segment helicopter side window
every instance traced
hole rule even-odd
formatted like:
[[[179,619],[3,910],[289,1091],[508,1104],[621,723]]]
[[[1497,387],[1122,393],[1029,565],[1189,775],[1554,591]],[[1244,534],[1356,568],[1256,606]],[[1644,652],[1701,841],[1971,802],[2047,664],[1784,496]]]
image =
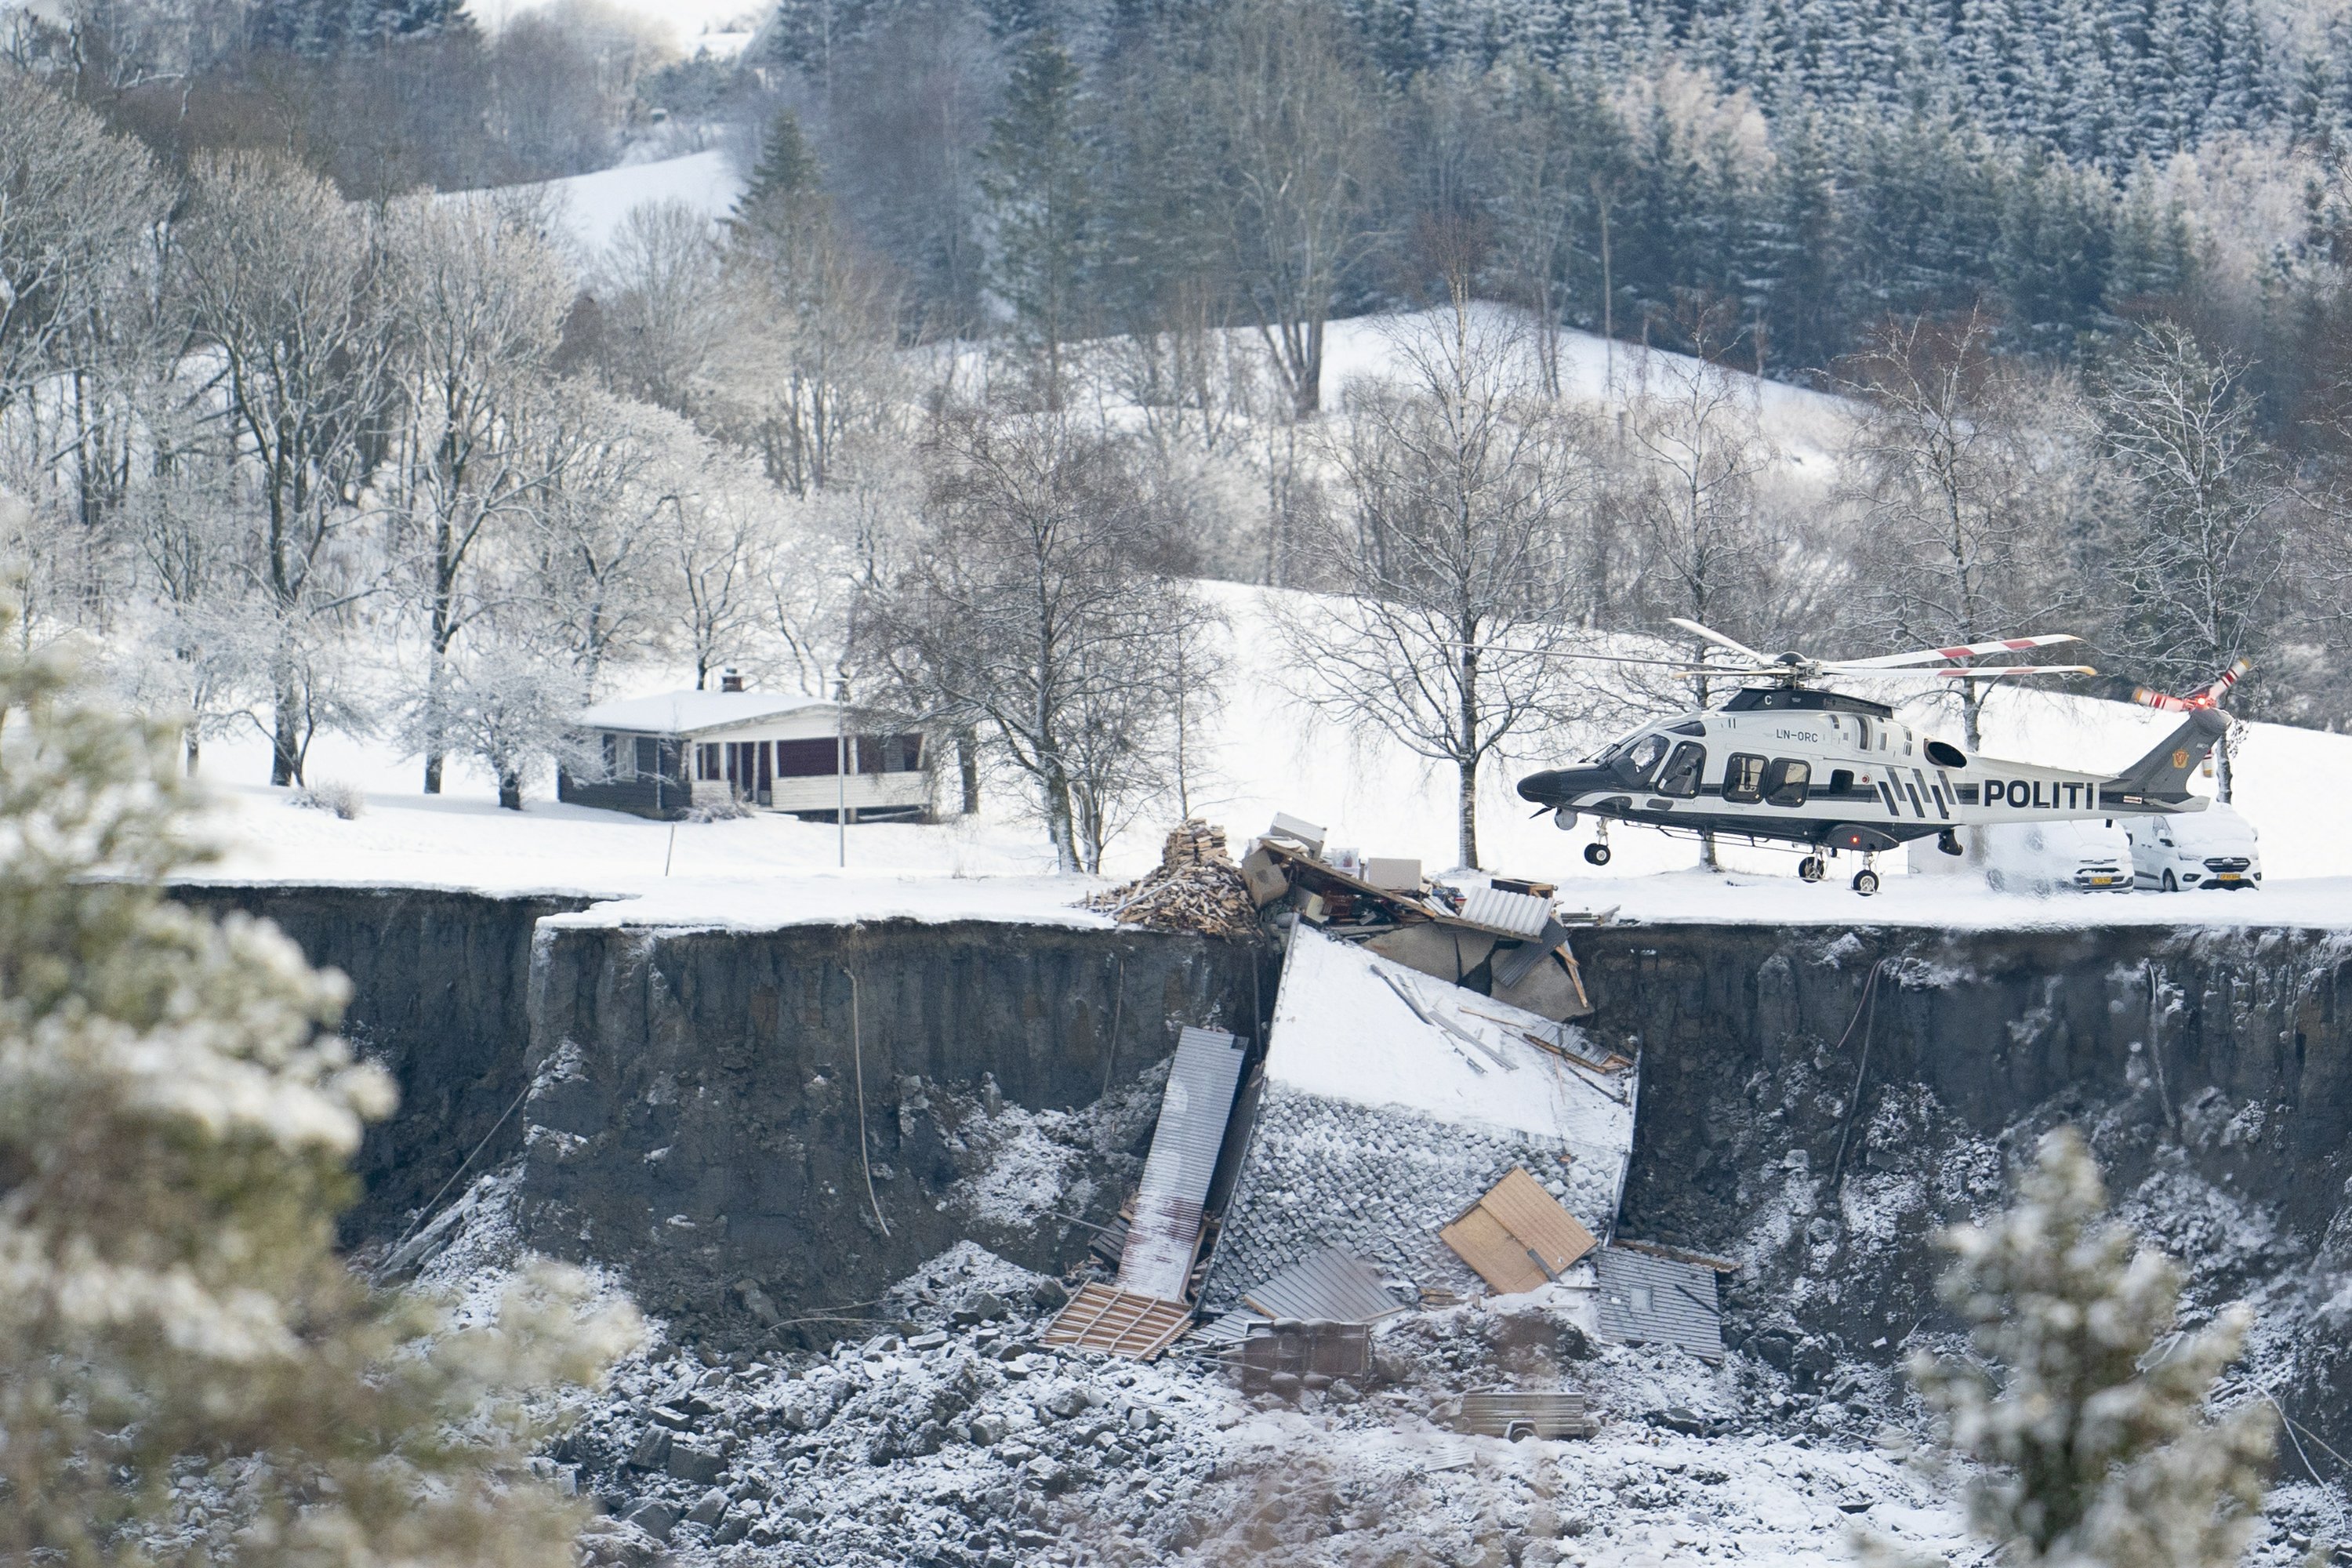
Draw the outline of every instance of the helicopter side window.
[[[1722,790],[1723,797],[1728,804],[1757,804],[1763,798],[1767,762],[1762,756],[1750,754],[1733,754],[1727,761]]]
[[[1810,763],[1798,759],[1775,759],[1764,769],[1763,790],[1769,803],[1779,807],[1796,807],[1804,805],[1810,782]]]
[[[1660,795],[1680,798],[1692,798],[1697,795],[1706,763],[1706,748],[1696,742],[1684,742],[1676,746],[1661,771],[1654,787]]]

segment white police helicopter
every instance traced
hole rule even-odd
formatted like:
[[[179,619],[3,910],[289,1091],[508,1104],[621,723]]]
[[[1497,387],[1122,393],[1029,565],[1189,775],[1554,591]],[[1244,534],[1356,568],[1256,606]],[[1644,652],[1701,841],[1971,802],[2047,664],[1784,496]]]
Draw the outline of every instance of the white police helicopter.
[[[1750,680],[1722,704],[1661,719],[1611,743],[1580,765],[1530,774],[1517,784],[1520,796],[1549,808],[1563,830],[1591,814],[1601,835],[1583,853],[1592,865],[1608,864],[1610,822],[1803,846],[1800,877],[1816,882],[1825,875],[1824,857],[1853,850],[1864,859],[1850,885],[1865,897],[1879,890],[1874,858],[1907,841],[1933,836],[1946,854],[1961,854],[1958,828],[2006,823],[2195,812],[2207,805],[2187,784],[2231,721],[2211,700],[2173,699],[2160,704],[2187,713],[2178,730],[2123,772],[2110,776],[1975,755],[1900,723],[1888,705],[1820,687],[1838,676],[1951,682],[2096,673],[2087,666],[1972,665],[1954,661],[2080,641],[2065,634],[2002,639],[1849,660],[1819,660],[1792,652],[1769,657],[1694,621],[1673,623],[1745,661],[1720,666],[1598,655],[1568,656],[1673,668],[1680,677]]]

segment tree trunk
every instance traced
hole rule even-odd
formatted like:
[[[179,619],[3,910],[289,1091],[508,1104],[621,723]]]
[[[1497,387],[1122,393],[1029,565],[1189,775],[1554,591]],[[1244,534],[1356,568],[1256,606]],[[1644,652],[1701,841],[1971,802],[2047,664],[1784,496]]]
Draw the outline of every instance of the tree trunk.
[[[1045,801],[1049,835],[1056,854],[1058,873],[1066,875],[1076,874],[1083,868],[1076,843],[1073,805],[1068,780],[1056,772],[1047,775],[1042,782]]]
[[[499,808],[520,812],[523,808],[523,785],[520,774],[510,769],[500,769],[499,775]]]
[[[2233,792],[2233,774],[2231,752],[2236,738],[2236,730],[2233,725],[2211,752],[2217,787],[2216,794],[2218,804],[2228,805],[2231,803]]]
[[[1475,789],[1476,785],[1476,763],[1475,760],[1457,759],[1458,781],[1457,814],[1458,848],[1462,867],[1466,869],[1476,869],[1477,863]]]
[[[201,742],[196,727],[192,723],[184,730],[184,770],[186,776],[192,779],[197,776],[199,771]]]
[[[302,784],[302,750],[299,740],[297,714],[300,698],[290,681],[281,680],[275,695],[272,769],[271,782],[273,785],[284,786]]]
[[[977,815],[981,808],[981,778],[978,738],[974,730],[967,728],[958,731],[956,738],[957,761],[961,797],[961,814],[968,816]]]

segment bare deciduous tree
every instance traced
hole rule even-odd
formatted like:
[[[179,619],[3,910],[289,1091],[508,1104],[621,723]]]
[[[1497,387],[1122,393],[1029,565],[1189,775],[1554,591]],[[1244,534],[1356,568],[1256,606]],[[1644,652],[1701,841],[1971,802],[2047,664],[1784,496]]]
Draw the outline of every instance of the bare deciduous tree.
[[[2014,632],[2051,629],[2041,624],[2078,599],[2057,565],[2058,544],[2072,497],[2064,417],[2051,417],[2063,393],[1993,357],[1990,318],[1974,311],[1948,324],[1917,320],[1885,326],[1853,369],[1862,415],[1848,437],[1847,455],[1862,510],[1860,541],[1866,590],[1858,619],[1892,647],[1955,646]],[[1966,742],[1972,751],[1981,743],[1982,683],[1964,682],[1958,691]]]
[[[1210,612],[1181,574],[1180,534],[1134,470],[1135,449],[1057,413],[1010,419],[961,412],[945,419],[931,446],[932,477],[922,538],[864,632],[877,668],[888,670],[927,714],[945,727],[977,726],[1024,783],[1065,871],[1097,870],[1106,841],[1163,786],[1174,733],[1186,639],[1198,637]]]
[[[357,219],[328,184],[285,158],[239,155],[202,163],[184,229],[181,277],[192,328],[214,373],[211,390],[255,493],[258,514],[249,564],[268,610],[266,636],[273,784],[299,783],[310,737],[342,710],[346,694],[334,681],[333,619],[374,585],[341,545],[383,452],[392,390],[393,313],[385,308],[383,256],[370,225]]]
[[[1344,21],[1324,0],[1238,0],[1221,15],[1210,47],[1203,91],[1222,136],[1225,192],[1223,215],[1235,282],[1288,392],[1294,416],[1307,417],[1320,409],[1325,328],[1344,274],[1370,241],[1366,216],[1378,158],[1378,86],[1353,57]]]
[[[572,290],[567,269],[540,236],[539,215],[526,205],[478,197],[412,204],[391,225],[392,308],[397,314],[400,351],[395,362],[406,416],[397,448],[400,526],[394,549],[406,594],[425,624],[425,677],[415,699],[421,721],[415,730],[424,755],[424,793],[440,793],[444,762],[442,730],[453,642],[488,602],[468,584],[478,558],[506,523],[520,520],[544,479],[540,449],[522,438],[524,405],[540,394],[540,372],[556,342]]]
[[[2260,657],[2277,613],[2275,595],[2287,563],[2284,514],[2290,500],[2281,469],[2254,428],[2254,401],[2240,390],[2241,366],[2208,357],[2189,331],[2168,321],[2144,331],[2110,369],[2098,390],[2097,404],[2105,447],[2137,491],[2137,505],[2123,519],[2109,550],[2127,596],[2107,636],[2149,682],[2178,690],[2206,682],[2238,656]],[[2231,796],[2229,747],[2217,749],[2217,794],[2226,803]]]
[[[1464,867],[1477,866],[1476,794],[1482,765],[1570,714],[1574,675],[1559,655],[1580,647],[1572,563],[1574,534],[1591,479],[1582,431],[1526,374],[1525,325],[1515,317],[1473,306],[1458,285],[1451,310],[1396,335],[1397,382],[1350,387],[1348,427],[1334,454],[1344,479],[1342,500],[1318,520],[1311,553],[1332,572],[1335,600],[1281,612],[1300,698],[1343,724],[1368,723],[1457,773],[1457,850]]]

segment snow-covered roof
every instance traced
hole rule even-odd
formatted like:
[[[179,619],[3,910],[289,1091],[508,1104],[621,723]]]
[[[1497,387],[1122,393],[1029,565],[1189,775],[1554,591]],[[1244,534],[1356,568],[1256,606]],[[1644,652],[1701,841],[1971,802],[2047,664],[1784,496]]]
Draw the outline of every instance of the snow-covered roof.
[[[810,709],[830,709],[833,705],[824,699],[784,693],[684,689],[679,691],[604,702],[586,710],[578,720],[583,728],[667,734],[690,734],[750,723]]]

